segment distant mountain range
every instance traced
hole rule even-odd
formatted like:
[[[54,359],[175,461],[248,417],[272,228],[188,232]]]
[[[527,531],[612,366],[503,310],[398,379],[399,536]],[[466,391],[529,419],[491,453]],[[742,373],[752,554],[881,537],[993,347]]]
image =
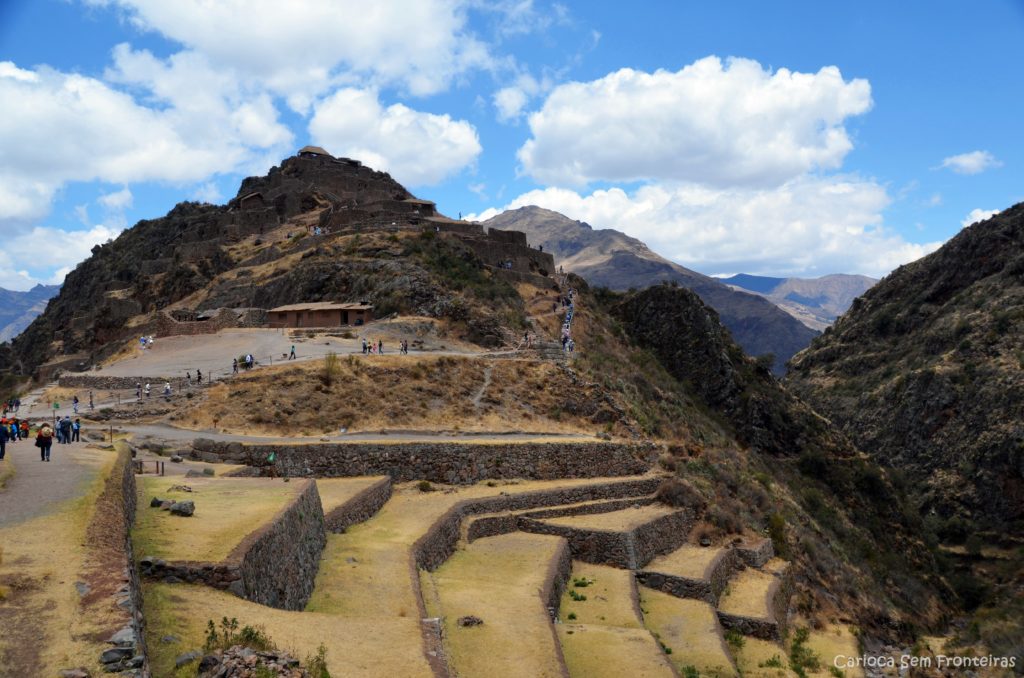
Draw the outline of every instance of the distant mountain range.
[[[841,274],[834,274],[812,279],[767,277],[740,274],[718,280],[731,286],[761,295],[812,329],[823,331],[848,309],[854,300],[874,285],[878,280],[866,276]]]
[[[554,255],[557,264],[583,277],[591,284],[617,290],[640,289],[665,281],[674,281],[698,294],[704,302],[716,310],[737,343],[750,355],[757,356],[770,353],[775,356],[774,371],[781,374],[788,359],[807,346],[818,333],[762,296],[737,289],[711,277],[693,271],[661,257],[639,240],[612,229],[594,229],[586,223],[573,220],[557,212],[534,206],[529,206],[504,212],[484,222],[487,227],[524,231],[532,244],[542,246]]]
[[[39,284],[27,291],[13,291],[0,288],[0,342],[9,341],[22,332],[46,307],[48,301],[60,291],[60,285],[43,285]]]

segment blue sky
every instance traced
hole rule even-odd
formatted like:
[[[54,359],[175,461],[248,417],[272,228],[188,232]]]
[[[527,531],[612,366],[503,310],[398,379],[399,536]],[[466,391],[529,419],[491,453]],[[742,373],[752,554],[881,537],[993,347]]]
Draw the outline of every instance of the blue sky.
[[[508,207],[537,204],[640,238],[661,254],[707,274],[817,275],[848,271],[878,276],[937,247],[966,224],[1024,199],[1021,65],[1014,46],[1024,44],[1024,2],[1017,0],[828,3],[814,2],[582,2],[435,0],[410,2],[183,0],[8,0],[0,6],[0,229],[9,245],[0,256],[0,286],[19,289],[62,279],[91,249],[140,219],[162,216],[179,200],[225,201],[234,195],[242,177],[263,172],[311,141],[386,171],[452,216],[486,217]]]

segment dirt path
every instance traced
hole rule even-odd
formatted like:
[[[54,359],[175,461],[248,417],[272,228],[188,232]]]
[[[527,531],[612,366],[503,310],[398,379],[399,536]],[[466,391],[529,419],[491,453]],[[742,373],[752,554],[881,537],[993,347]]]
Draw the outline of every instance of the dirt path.
[[[491,382],[492,366],[487,366],[484,371],[484,380],[478,392],[473,396],[472,401],[474,408],[478,410],[481,408],[481,402],[484,395]]]
[[[0,492],[0,528],[15,524],[47,513],[55,506],[67,500],[81,496],[84,488],[95,475],[96,465],[87,463],[86,443],[54,444],[51,450],[51,462],[40,462],[39,449],[34,446],[34,440],[23,440],[7,444],[5,460],[1,464],[14,464],[15,475]]]

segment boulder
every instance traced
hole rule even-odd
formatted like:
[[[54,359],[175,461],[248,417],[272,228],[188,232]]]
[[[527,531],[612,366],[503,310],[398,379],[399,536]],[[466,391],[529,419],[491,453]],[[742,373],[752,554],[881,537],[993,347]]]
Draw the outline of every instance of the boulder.
[[[175,454],[170,457],[170,461],[174,463],[179,463],[183,462],[183,458],[179,455]]]
[[[199,453],[199,459],[204,462],[209,463],[219,463],[221,459],[220,455],[214,452],[203,451]]]
[[[466,616],[460,617],[457,621],[458,626],[463,627],[470,627],[484,624],[483,620],[478,617],[471,615]]]
[[[193,650],[178,656],[175,660],[175,666],[179,668],[188,664],[201,657],[201,653],[197,650]]]
[[[217,443],[211,439],[201,438],[197,438],[192,441],[191,448],[197,452],[212,452],[217,449]]]
[[[126,626],[111,636],[108,640],[109,643],[120,646],[132,646],[135,644],[136,638],[134,629],[130,626]]]
[[[172,514],[182,516],[188,517],[193,515],[195,510],[195,506],[193,501],[186,501],[182,502],[176,502],[169,509]]]
[[[131,648],[116,647],[105,650],[100,657],[100,662],[103,664],[116,664],[129,658],[134,655],[134,650]]]
[[[150,507],[162,508],[164,501],[163,499],[154,496],[151,500]]]
[[[83,667],[79,667],[75,668],[61,670],[58,674],[60,678],[91,678],[91,674],[87,668]]]

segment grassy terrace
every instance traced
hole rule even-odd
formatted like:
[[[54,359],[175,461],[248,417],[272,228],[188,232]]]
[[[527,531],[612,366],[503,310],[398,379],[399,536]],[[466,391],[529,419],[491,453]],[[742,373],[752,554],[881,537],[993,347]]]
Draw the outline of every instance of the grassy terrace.
[[[789,669],[788,653],[780,644],[765,640],[752,637],[742,637],[736,644],[731,646],[731,650],[742,675],[758,678],[792,678],[796,674]]]
[[[710,605],[701,601],[682,599],[644,587],[640,587],[641,607],[643,611],[646,625],[664,645],[672,651],[669,657],[681,674],[689,667],[693,667],[703,676],[733,676],[737,673],[721,635],[716,613]]]
[[[722,553],[723,549],[719,548],[711,548],[689,545],[684,545],[673,552],[660,556],[651,561],[644,569],[648,571],[678,576],[693,579],[705,579],[709,568],[716,558]]]
[[[546,481],[484,483],[430,492],[421,492],[415,483],[397,484],[390,500],[372,519],[349,528],[343,535],[329,535],[313,594],[307,610],[345,615],[375,614],[387,616],[416,616],[418,608],[409,567],[411,547],[445,512],[460,501],[497,495],[503,492],[511,494],[629,479],[581,479]]]
[[[632,678],[672,678],[674,674],[666,656],[662,652],[648,630],[599,625],[587,625],[570,623],[557,626],[561,643],[571,678],[618,678],[626,675]]]
[[[385,476],[362,476],[358,477],[320,479],[316,480],[317,488],[325,515],[348,501],[377,482],[382,480]]]
[[[628,531],[655,519],[673,513],[676,509],[662,506],[648,505],[605,513],[573,516],[556,517],[543,519],[545,523],[579,529],[609,531]]]
[[[290,651],[300,659],[315,654],[320,642],[328,648],[327,659],[331,675],[370,678],[432,678],[432,673],[423,655],[419,621],[415,616],[409,619],[372,617],[350,618],[321,614],[280,610],[263,606],[208,587],[179,584],[147,584],[144,589],[148,644],[154,676],[180,678],[197,675],[195,663],[175,670],[175,658],[191,649],[202,648],[207,620],[219,621],[224,616],[237,618],[242,625],[260,625],[277,646]],[[159,640],[168,635],[176,636],[181,642],[167,643]]]
[[[623,569],[574,561],[571,578],[562,597],[560,607],[560,617],[564,622],[613,626],[642,629],[643,625],[633,604],[633,595],[632,572]],[[586,596],[586,601],[578,601],[573,599],[571,592]],[[586,586],[575,586],[573,582],[582,583],[580,579],[589,582]],[[575,614],[574,620],[568,620],[568,614]]]
[[[284,482],[279,479],[245,478],[176,478],[151,476],[137,478],[142,494],[133,531],[134,550],[138,557],[151,556],[172,560],[221,561],[250,533],[268,522],[303,490],[305,482]],[[178,501],[195,501],[196,511],[192,518],[184,519],[148,505],[153,497]],[[193,492],[169,491],[170,486],[184,484],[192,488]]]
[[[564,545],[562,538],[543,535],[514,533],[477,540],[456,554],[434,572],[421,574],[429,615],[442,617],[448,657],[456,675],[464,678],[497,676],[535,678],[560,676],[559,647],[553,635],[545,604],[539,595],[550,569]],[[456,620],[467,615],[474,615],[485,621],[481,626],[459,627]]]
[[[773,615],[769,609],[768,592],[774,582],[779,580],[772,574],[782,570],[788,565],[785,561],[775,558],[770,561],[760,570],[747,568],[735,575],[724,592],[719,603],[719,610],[729,614],[760,619],[771,619]]]
[[[614,678],[620,676],[673,676],[668,660],[650,632],[644,628],[633,601],[632,573],[627,570],[575,561],[570,581],[561,601],[560,616],[562,623],[556,627],[571,677]],[[576,599],[585,596],[585,600]]]

